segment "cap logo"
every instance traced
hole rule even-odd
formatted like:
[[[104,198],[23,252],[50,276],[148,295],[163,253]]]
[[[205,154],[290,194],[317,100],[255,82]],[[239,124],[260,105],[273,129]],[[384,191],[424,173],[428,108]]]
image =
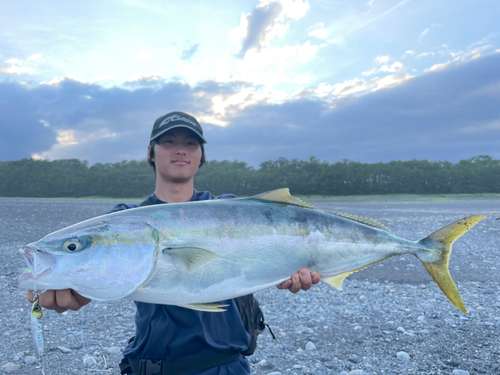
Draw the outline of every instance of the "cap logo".
[[[172,121],[181,121],[186,122],[196,127],[199,125],[185,117],[175,114],[173,115],[168,117],[164,119],[158,127],[159,128],[160,128],[165,125]]]

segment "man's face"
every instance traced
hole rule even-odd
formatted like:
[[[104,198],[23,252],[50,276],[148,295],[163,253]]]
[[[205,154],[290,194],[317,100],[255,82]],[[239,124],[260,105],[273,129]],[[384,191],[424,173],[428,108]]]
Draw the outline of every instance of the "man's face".
[[[195,176],[199,167],[202,155],[200,143],[196,135],[188,129],[182,128],[176,128],[167,132],[157,139],[157,144],[154,145],[154,156],[151,160],[155,162],[157,177],[162,178],[163,180],[177,183],[186,182]]]

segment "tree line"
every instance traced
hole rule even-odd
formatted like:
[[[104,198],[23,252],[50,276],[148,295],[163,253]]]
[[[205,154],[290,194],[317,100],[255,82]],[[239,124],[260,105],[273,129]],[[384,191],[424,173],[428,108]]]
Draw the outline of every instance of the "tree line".
[[[500,161],[486,155],[481,155],[457,162],[419,160],[364,163],[346,160],[334,163],[323,162],[313,157],[308,160],[289,160],[285,158],[264,162],[256,169],[241,161],[209,161],[200,169],[195,179],[195,189],[208,190],[214,194],[231,193],[241,196],[254,194],[287,186],[294,195],[356,195],[379,194],[423,194],[500,193]],[[0,197],[85,197],[94,196],[120,198],[137,198],[146,196],[155,190],[155,176],[153,170],[145,161],[125,161],[118,163],[96,164],[89,166],[87,161],[71,159],[49,161],[29,159],[0,162]]]

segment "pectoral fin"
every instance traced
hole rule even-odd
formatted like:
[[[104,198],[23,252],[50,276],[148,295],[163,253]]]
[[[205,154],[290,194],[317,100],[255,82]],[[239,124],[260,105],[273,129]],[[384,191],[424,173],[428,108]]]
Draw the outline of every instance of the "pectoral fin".
[[[228,309],[225,308],[229,306],[230,305],[224,304],[209,303],[201,304],[203,303],[195,304],[197,303],[193,304],[179,305],[178,306],[189,309],[206,312],[224,312]]]
[[[217,255],[210,251],[201,248],[189,247],[166,247],[162,249],[163,253],[173,258],[173,263],[181,272],[185,273],[189,273],[193,271],[212,260],[217,258]]]

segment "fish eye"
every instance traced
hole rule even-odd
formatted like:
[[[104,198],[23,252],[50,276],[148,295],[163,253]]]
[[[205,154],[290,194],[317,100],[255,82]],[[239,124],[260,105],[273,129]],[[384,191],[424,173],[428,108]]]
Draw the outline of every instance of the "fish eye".
[[[82,246],[78,239],[73,239],[66,241],[63,246],[66,251],[70,252],[74,252],[81,249],[82,247]]]

